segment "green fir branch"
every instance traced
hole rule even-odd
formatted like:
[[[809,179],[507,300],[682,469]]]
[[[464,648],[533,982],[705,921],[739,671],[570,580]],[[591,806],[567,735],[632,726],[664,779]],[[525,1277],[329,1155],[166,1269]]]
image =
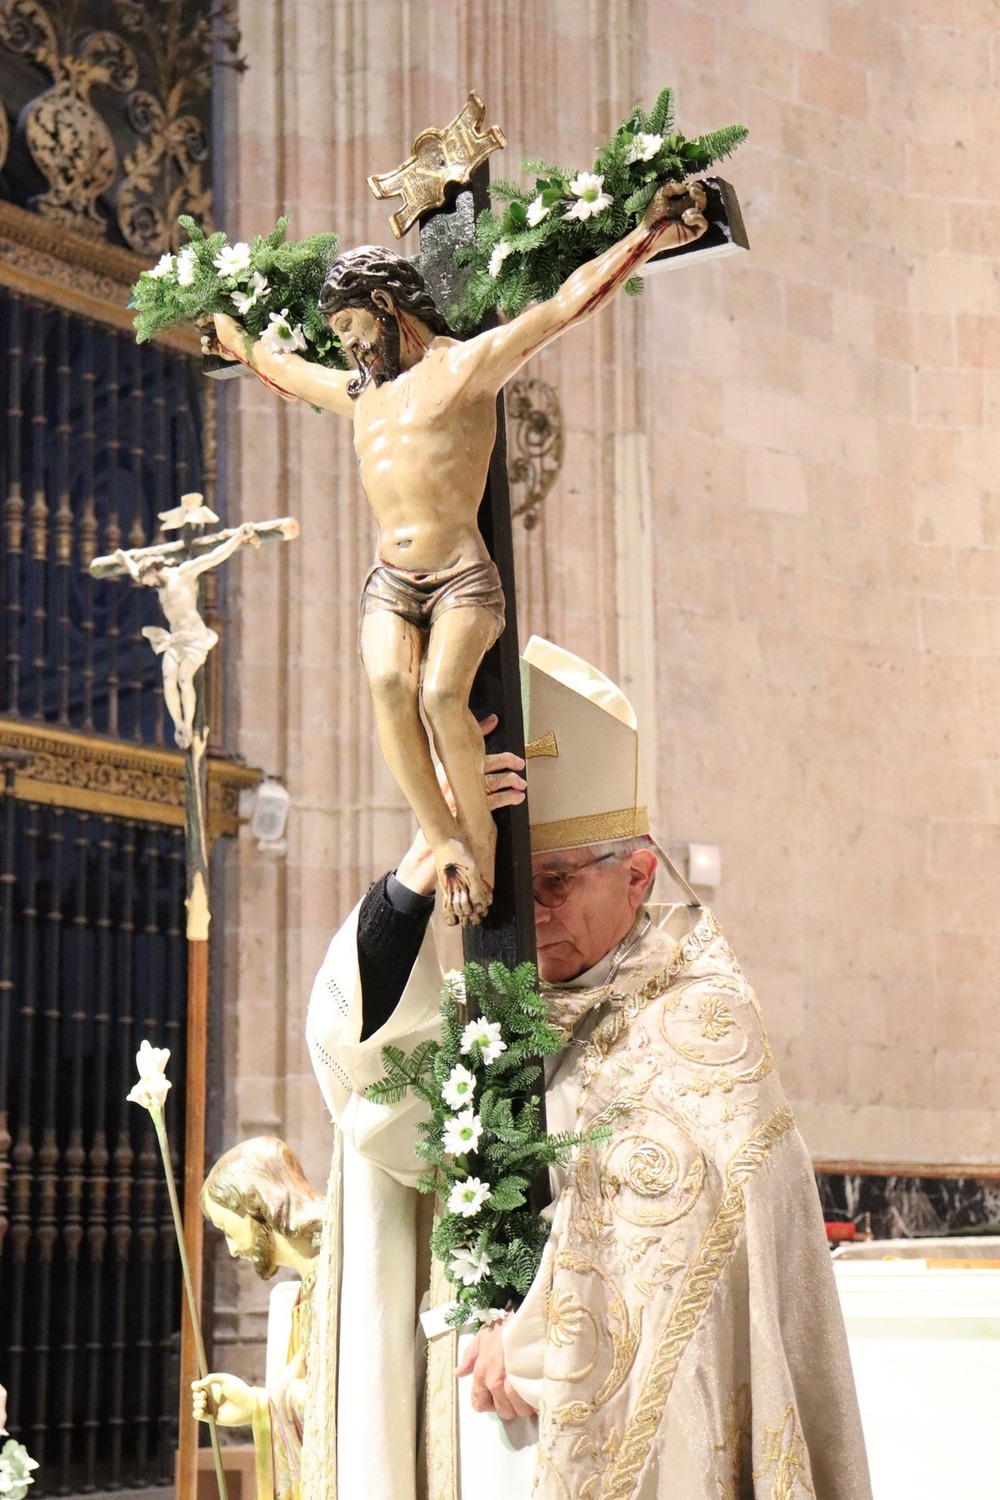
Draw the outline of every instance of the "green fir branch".
[[[468,273],[461,296],[449,310],[450,324],[462,334],[474,331],[494,306],[508,319],[517,316],[528,304],[550,299],[574,270],[604,252],[639,225],[656,190],[665,183],[681,183],[734,151],[748,135],[744,125],[730,125],[689,140],[674,128],[674,97],[671,88],[661,90],[648,114],[637,105],[596,154],[591,172],[602,179],[600,193],[612,199],[583,219],[566,217],[581,201],[597,202],[597,189],[581,185],[581,174],[538,159],[524,162],[521,170],[534,176],[534,191],[505,180],[493,188],[496,199],[507,204],[502,211],[487,210],[477,217],[474,243],[457,254]],[[632,278],[625,288],[631,296],[640,290],[642,278]]]

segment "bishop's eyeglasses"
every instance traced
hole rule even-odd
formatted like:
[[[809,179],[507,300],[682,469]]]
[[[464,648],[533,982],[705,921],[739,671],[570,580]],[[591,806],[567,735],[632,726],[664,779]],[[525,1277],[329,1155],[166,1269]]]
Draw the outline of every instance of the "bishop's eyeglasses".
[[[543,870],[534,875],[532,880],[534,900],[537,904],[548,909],[558,908],[566,902],[571,892],[575,877],[581,872],[596,865],[620,858],[616,852],[610,852],[566,869]]]

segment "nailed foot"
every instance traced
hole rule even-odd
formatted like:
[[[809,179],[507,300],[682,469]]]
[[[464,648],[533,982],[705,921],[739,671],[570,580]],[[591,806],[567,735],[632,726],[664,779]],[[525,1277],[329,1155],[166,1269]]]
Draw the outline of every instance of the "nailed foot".
[[[436,866],[443,897],[443,914],[445,922],[450,925],[471,925],[479,923],[488,911],[492,898],[492,889],[482,878],[475,862],[463,844],[457,840],[449,840],[436,853]]]

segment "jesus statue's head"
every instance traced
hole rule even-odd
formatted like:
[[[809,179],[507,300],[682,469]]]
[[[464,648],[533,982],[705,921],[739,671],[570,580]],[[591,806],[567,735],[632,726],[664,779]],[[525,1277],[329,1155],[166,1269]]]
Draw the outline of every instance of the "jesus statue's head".
[[[360,375],[348,387],[349,395],[359,396],[372,380],[377,386],[397,377],[401,368],[400,316],[419,322],[433,335],[448,335],[450,331],[416,267],[408,260],[380,246],[363,246],[339,255],[329,268],[319,299],[319,306],[357,366]]]

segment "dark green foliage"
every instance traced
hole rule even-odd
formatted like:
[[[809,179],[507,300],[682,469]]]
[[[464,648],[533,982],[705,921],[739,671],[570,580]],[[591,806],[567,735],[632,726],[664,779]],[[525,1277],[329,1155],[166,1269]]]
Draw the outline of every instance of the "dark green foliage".
[[[523,163],[522,170],[535,176],[533,192],[505,179],[491,185],[494,198],[508,205],[502,213],[483,212],[476,221],[476,244],[458,252],[457,260],[472,269],[459,302],[449,310],[449,322],[460,332],[472,332],[495,305],[510,319],[531,303],[550,299],[576,268],[604,252],[639,225],[648,204],[659,186],[668,182],[682,182],[735,150],[748,134],[744,125],[733,125],[690,140],[674,130],[673,92],[665,87],[648,113],[636,106],[595,159],[591,173],[603,179],[601,190],[613,201],[583,220],[565,216],[581,200],[572,185],[581,175],[537,159]],[[625,292],[633,295],[642,289],[640,276],[627,282]],[[501,244],[505,253],[490,273],[491,259]],[[659,138],[654,150],[650,138]]]
[[[567,1158],[578,1144],[604,1141],[607,1133],[546,1135],[540,1128],[538,1059],[563,1050],[564,1036],[548,1022],[545,1002],[538,993],[535,968],[527,963],[512,971],[497,962],[487,968],[466,964],[463,979],[464,993],[474,1000],[483,1023],[499,1027],[503,1050],[486,1062],[490,1050],[468,1036],[463,988],[447,979],[442,993],[440,1042],[424,1041],[408,1057],[396,1046],[381,1049],[385,1075],[365,1095],[375,1103],[394,1104],[411,1091],[428,1105],[427,1117],[416,1126],[416,1159],[432,1168],[418,1178],[418,1190],[440,1196],[440,1217],[432,1234],[431,1249],[456,1287],[457,1306],[450,1318],[457,1327],[475,1318],[478,1310],[506,1307],[512,1294],[524,1294],[538,1269],[549,1225],[528,1207],[528,1191],[535,1173]],[[444,1151],[444,1134],[461,1108],[472,1110],[482,1128],[474,1147],[461,1154]],[[477,1212],[468,1216],[448,1209],[449,1193],[472,1178],[490,1188]],[[465,1286],[452,1265],[457,1251],[488,1257],[488,1271],[476,1285]],[[460,1107],[446,1101],[444,1092],[457,1065],[475,1076],[475,1088]]]
[[[185,322],[201,323],[216,313],[226,313],[235,318],[255,341],[269,328],[271,314],[285,313],[291,327],[300,327],[308,345],[303,357],[334,368],[347,368],[347,362],[318,307],[318,299],[328,267],[336,254],[338,242],[334,234],[320,234],[294,243],[284,240],[288,222],[283,216],[268,236],[254,236],[248,244],[248,263],[235,274],[226,274],[213,263],[227,243],[222,230],[206,236],[190,217],[182,216],[179,221],[189,238],[177,256],[164,256],[157,268],[142,274],[132,290],[137,342],[144,342],[164,329]],[[252,276],[263,277],[266,283],[253,305],[240,312],[232,295],[246,295],[253,289]],[[177,269],[182,260],[189,263],[193,273],[189,285],[180,285]]]

